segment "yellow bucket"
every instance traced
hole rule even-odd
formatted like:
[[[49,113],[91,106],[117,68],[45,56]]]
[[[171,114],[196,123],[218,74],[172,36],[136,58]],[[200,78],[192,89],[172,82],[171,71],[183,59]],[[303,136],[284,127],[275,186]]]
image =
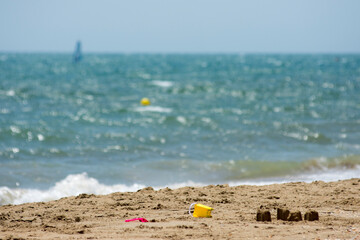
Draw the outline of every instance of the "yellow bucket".
[[[192,203],[194,204],[191,204],[189,209],[189,213],[191,216],[191,209],[193,205],[194,207],[193,217],[202,217],[211,218],[211,212],[213,209],[213,208],[200,204]]]

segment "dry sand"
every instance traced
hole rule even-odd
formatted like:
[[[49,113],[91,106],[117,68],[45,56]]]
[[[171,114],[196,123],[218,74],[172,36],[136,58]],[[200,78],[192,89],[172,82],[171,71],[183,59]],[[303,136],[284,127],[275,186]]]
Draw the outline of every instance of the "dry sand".
[[[165,189],[155,191],[151,188],[142,189],[137,192],[117,193],[101,196],[82,194],[78,196],[65,198],[56,201],[15,205],[0,206],[0,239],[360,239],[360,178],[342,181],[326,183],[321,181],[317,181],[309,184],[300,182],[262,186],[242,186],[230,187],[226,185],[212,185],[198,188],[188,187],[173,190]],[[319,221],[307,221],[291,222],[276,219],[277,208],[286,208],[292,211],[300,210],[302,214],[309,210],[316,210],[319,214]],[[188,206],[194,202],[200,203],[214,208],[211,218],[194,218],[188,214]],[[261,207],[269,209],[272,217],[272,222],[256,222],[256,212]],[[125,219],[135,218],[140,217],[146,218],[149,222],[132,222],[126,223]]]

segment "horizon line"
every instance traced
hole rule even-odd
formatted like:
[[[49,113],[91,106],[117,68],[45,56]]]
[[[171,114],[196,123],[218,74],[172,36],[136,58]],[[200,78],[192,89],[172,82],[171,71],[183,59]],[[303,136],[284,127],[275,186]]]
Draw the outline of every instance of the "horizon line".
[[[82,54],[100,54],[109,55],[113,54],[134,55],[142,55],[140,54],[147,55],[196,55],[194,54],[203,55],[269,55],[273,54],[280,55],[333,55],[337,54],[348,55],[356,55],[360,54],[360,51],[348,52],[350,51],[336,52],[327,51],[329,52],[322,51],[314,52],[309,51],[307,52],[295,52],[297,51],[292,52],[270,51],[246,51],[242,52],[234,51],[82,51]],[[20,50],[22,51],[14,50],[0,50],[0,54],[67,54],[73,54],[73,51],[46,51]]]

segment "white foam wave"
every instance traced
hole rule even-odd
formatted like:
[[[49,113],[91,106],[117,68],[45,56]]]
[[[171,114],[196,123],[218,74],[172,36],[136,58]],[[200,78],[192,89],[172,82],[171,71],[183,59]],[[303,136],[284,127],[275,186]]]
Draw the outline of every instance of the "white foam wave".
[[[55,186],[47,190],[29,189],[11,189],[7,187],[0,187],[0,205],[9,204],[19,204],[23,203],[32,202],[49,201],[59,199],[63,197],[74,196],[78,195],[82,193],[102,195],[111,193],[116,192],[128,192],[135,191],[139,189],[146,187],[140,184],[134,184],[130,186],[127,186],[123,184],[113,185],[110,186],[99,183],[95,178],[88,177],[87,173],[69,175],[64,179],[56,183]]]
[[[139,107],[135,108],[135,111],[142,112],[153,112],[168,113],[172,112],[172,109],[170,108],[166,108],[158,106],[142,106],[144,107]]]
[[[56,183],[55,186],[46,190],[32,189],[23,189],[19,188],[13,189],[6,187],[0,187],[0,205],[11,204],[19,204],[31,202],[43,202],[59,199],[63,197],[76,196],[83,193],[102,195],[118,192],[133,192],[148,186],[140,184],[135,184],[128,186],[123,184],[107,185],[99,183],[97,179],[89,177],[86,172],[80,174],[68,175],[66,178]],[[229,186],[248,185],[265,185],[292,182],[310,182],[320,180],[327,182],[355,178],[359,178],[360,174],[360,167],[352,169],[337,169],[311,173],[294,176],[288,176],[276,178],[270,178],[247,180],[228,182]],[[167,187],[175,189],[187,186],[196,187],[205,186],[209,184],[190,181],[171,184],[155,186],[152,187],[157,190]]]
[[[100,184],[97,179],[89,177],[86,172],[80,174],[69,175],[64,179],[56,183],[55,186],[46,190],[32,189],[23,189],[19,188],[13,189],[6,187],[0,187],[0,205],[13,204],[19,204],[33,202],[45,202],[71,196],[76,196],[83,193],[90,194],[103,195],[118,192],[134,192],[147,186],[140,184],[135,184],[128,186],[123,184],[109,185]],[[160,186],[155,186],[154,189],[157,190],[167,187],[174,189],[187,186],[191,186],[196,187],[205,186],[206,184],[189,181],[186,182]]]
[[[161,87],[166,88],[173,86],[173,82],[167,81],[157,80],[156,80],[152,81],[152,83],[153,85]]]

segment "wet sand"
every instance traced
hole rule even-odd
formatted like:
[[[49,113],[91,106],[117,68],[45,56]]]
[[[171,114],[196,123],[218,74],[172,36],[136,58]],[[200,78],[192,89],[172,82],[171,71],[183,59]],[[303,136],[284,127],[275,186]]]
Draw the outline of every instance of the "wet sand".
[[[347,180],[327,183],[320,181],[309,183],[301,182],[260,186],[250,186],[246,185],[231,187],[224,185],[212,185],[198,188],[188,187],[171,190],[167,188],[155,191],[151,188],[142,189],[137,192],[117,193],[102,196],[83,194],[54,201],[16,205],[0,206],[0,239],[360,239],[360,179]],[[291,221],[277,220],[277,208],[302,212],[302,218],[309,209],[319,212],[319,221]],[[212,212],[212,218],[194,218],[188,214],[188,208],[193,201],[215,208]],[[256,220],[258,208],[270,210],[271,216],[271,222],[261,222]],[[125,222],[125,220],[138,217],[146,218],[149,222]]]

